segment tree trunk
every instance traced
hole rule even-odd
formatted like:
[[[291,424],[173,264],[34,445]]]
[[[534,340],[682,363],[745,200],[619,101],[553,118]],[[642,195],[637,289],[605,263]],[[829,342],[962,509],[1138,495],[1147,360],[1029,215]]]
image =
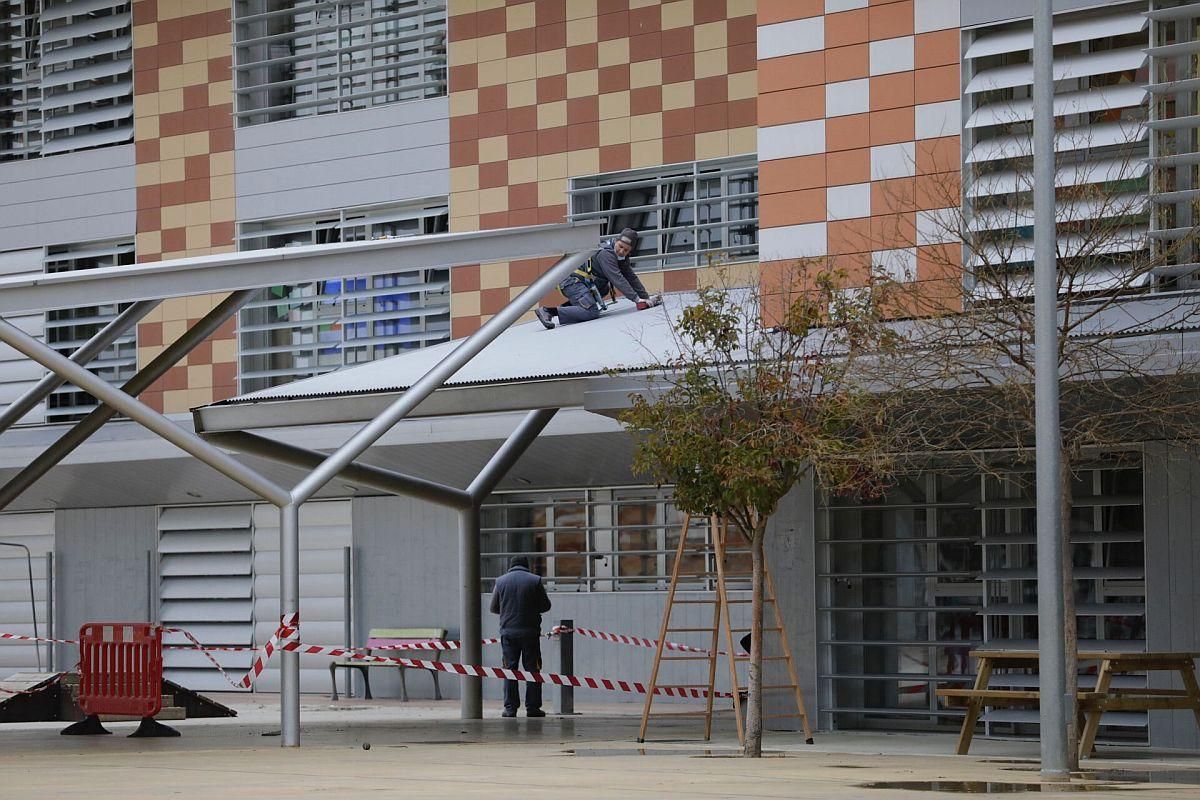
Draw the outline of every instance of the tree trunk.
[[[1074,586],[1073,547],[1071,543],[1071,518],[1073,502],[1072,489],[1072,475],[1070,451],[1063,446],[1060,464],[1060,493],[1063,547],[1064,638],[1067,706],[1067,730],[1068,766],[1070,770],[1077,771],[1079,767],[1078,747],[1080,734],[1078,715],[1078,643],[1077,620]]]
[[[762,677],[764,570],[764,524],[754,531],[750,541],[752,564],[751,640],[747,705],[745,721],[744,756],[750,758],[761,757],[762,747]]]

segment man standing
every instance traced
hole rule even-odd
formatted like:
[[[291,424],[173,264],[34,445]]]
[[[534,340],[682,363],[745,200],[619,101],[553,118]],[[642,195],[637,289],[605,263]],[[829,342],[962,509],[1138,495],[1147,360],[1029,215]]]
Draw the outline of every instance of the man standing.
[[[491,612],[500,615],[500,631],[503,665],[506,669],[523,669],[527,671],[541,671],[540,639],[541,614],[550,610],[551,604],[540,577],[530,572],[528,559],[522,555],[511,558],[509,572],[497,579],[492,595],[490,607]],[[526,683],[525,704],[527,717],[545,717],[545,712],[541,709],[542,697],[541,685],[536,683]],[[517,680],[505,680],[503,717],[515,717],[520,701]]]
[[[636,302],[638,310],[645,310],[661,303],[661,297],[651,298],[644,286],[633,270],[629,259],[638,238],[637,231],[626,227],[619,235],[596,251],[588,263],[560,282],[559,289],[568,299],[568,303],[555,307],[540,307],[535,310],[535,316],[548,330],[555,327],[553,320],[556,316],[561,324],[565,325],[597,319],[603,306],[602,299],[613,286],[624,296]]]

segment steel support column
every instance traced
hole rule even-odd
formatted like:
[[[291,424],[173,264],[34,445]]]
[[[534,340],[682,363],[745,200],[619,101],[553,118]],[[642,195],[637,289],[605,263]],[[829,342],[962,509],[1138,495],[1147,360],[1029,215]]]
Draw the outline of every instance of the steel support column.
[[[473,480],[467,490],[472,502],[477,506],[486,498],[557,413],[558,409],[536,409],[529,412]]]
[[[1038,634],[1040,686],[1040,725],[1041,773],[1046,780],[1069,780],[1068,736],[1068,711],[1075,699],[1066,697],[1066,658],[1064,632],[1063,559],[1064,550],[1060,500],[1060,450],[1056,251],[1053,46],[1052,41],[1053,13],[1051,0],[1040,0],[1034,4],[1033,94],[1034,98],[1033,140],[1034,176],[1035,414]]]
[[[122,386],[121,392],[130,397],[138,396],[205,339],[216,331],[247,302],[255,297],[261,290],[254,289],[233,292]],[[94,410],[70,429],[0,489],[0,511],[5,508],[44,475],[95,433],[117,413],[117,409],[106,404]]]
[[[73,362],[85,366],[159,304],[158,300],[136,302],[122,312],[75,351],[70,357]],[[0,432],[6,431],[66,381],[60,376],[51,372],[6,407],[0,414]]]
[[[299,613],[299,504],[287,504],[280,507],[280,611],[281,621]],[[280,653],[281,695],[281,746],[286,747],[298,747],[300,743],[300,656],[298,652],[285,650]]]
[[[5,320],[0,320],[0,341],[65,378],[83,390],[89,392],[110,407],[134,420],[154,433],[210,466],[265,500],[279,506],[287,505],[290,498],[287,491],[194,434],[181,428],[161,414],[154,411],[43,343],[24,333]],[[57,449],[58,443],[50,449]]]
[[[478,506],[459,510],[460,631],[460,664],[482,664],[481,584],[480,510]],[[462,719],[482,719],[482,678],[462,676],[461,683],[460,715]]]

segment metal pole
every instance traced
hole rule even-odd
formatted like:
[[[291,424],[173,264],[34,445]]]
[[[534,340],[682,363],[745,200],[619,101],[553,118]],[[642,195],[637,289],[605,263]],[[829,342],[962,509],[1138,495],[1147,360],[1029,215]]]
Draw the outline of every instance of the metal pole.
[[[13,542],[0,542],[0,546],[14,547],[23,549],[26,555],[33,630],[34,638],[39,638],[37,618],[36,602],[32,569],[31,551],[25,544]],[[41,672],[42,666],[40,642],[34,641],[38,672]]]
[[[299,612],[299,504],[285,504],[280,509],[280,616],[281,620]],[[298,747],[300,743],[300,655],[295,651],[284,650],[281,654],[281,680],[280,691],[281,713],[281,746],[286,747]]]
[[[278,506],[287,505],[291,497],[287,491],[194,434],[179,427],[164,416],[154,411],[84,368],[72,362],[50,347],[34,339],[4,320],[0,320],[0,340],[37,362],[68,379],[78,387],[94,395],[108,406],[129,417],[159,436],[200,460],[264,499]]]
[[[55,636],[54,605],[54,556],[53,551],[48,551],[46,557],[47,629],[47,638],[53,640]],[[56,661],[56,644],[52,640],[48,645],[48,671],[54,672]]]
[[[356,458],[422,402],[463,366],[477,355],[574,269],[586,262],[591,253],[585,252],[565,256],[473,334],[462,342],[382,413],[351,437],[295,487],[292,494],[294,502],[304,502],[347,467]]]
[[[480,582],[480,511],[477,506],[459,511],[460,589],[460,663],[474,665],[482,664],[482,644]],[[460,715],[462,719],[482,719],[483,714],[481,678],[464,676],[461,680]]]
[[[555,415],[558,409],[536,409],[529,412],[482,469],[468,487],[467,492],[474,504],[478,505],[493,491],[495,487],[532,443]]]
[[[70,357],[73,362],[85,366],[159,304],[158,300],[136,302],[122,312],[75,351]],[[16,423],[51,393],[66,381],[52,371],[0,412],[0,433]]]
[[[574,674],[573,657],[573,619],[564,619],[559,622],[562,632],[558,636],[560,655],[559,672],[568,675]],[[569,715],[574,714],[574,687],[564,684],[560,688],[556,710],[558,714]]]
[[[344,580],[343,584],[344,602],[344,642],[347,649],[353,647],[352,634],[352,587],[351,572],[352,566],[351,559],[352,548],[346,545],[343,549],[343,566]],[[347,697],[352,697],[352,670],[342,670],[345,674],[345,693]]]
[[[1064,635],[1063,563],[1064,552],[1060,503],[1060,451],[1056,255],[1053,47],[1052,43],[1053,15],[1051,0],[1037,0],[1033,17],[1034,39],[1034,134],[1033,138],[1034,180],[1035,410],[1038,632],[1040,687],[1040,720],[1041,776],[1048,780],[1069,780],[1067,712],[1074,700],[1066,697],[1066,659]]]
[[[124,384],[121,391],[132,397],[136,397],[221,326],[247,302],[260,293],[259,289],[234,292],[230,295]],[[117,414],[117,410],[106,405],[97,408],[76,424],[0,489],[0,510],[5,508]]]
[[[354,462],[336,476],[338,480],[399,495],[411,496],[456,509],[471,506],[471,500],[467,491],[386,469]],[[203,435],[206,440],[219,446],[307,470],[316,468],[327,458],[327,454],[270,439],[246,432],[223,432]]]

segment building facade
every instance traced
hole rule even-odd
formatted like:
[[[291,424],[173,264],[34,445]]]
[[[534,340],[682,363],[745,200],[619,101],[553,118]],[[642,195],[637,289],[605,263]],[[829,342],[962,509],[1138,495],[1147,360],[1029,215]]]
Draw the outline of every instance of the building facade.
[[[0,11],[0,275],[44,273],[246,250],[599,219],[609,233],[631,225],[643,232],[633,262],[651,293],[759,283],[800,259],[822,259],[854,275],[876,267],[903,281],[963,285],[993,235],[1019,243],[1007,261],[1020,266],[1028,239],[1031,4],[971,0],[383,0],[4,0]],[[967,680],[972,645],[1036,639],[1031,500],[1019,473],[1010,477],[914,475],[873,505],[849,504],[802,484],[776,515],[772,554],[809,704],[821,728],[953,729],[959,718],[937,703],[934,688]],[[278,523],[270,508],[119,419],[0,514],[0,540],[29,544],[35,555],[37,621],[65,636],[90,616],[158,619],[193,629],[209,644],[259,644],[273,631],[278,610]],[[1194,68],[1200,5],[1182,0],[1057,0],[1055,37],[1058,183],[1127,199],[1119,211],[1064,205],[1059,219],[1107,213],[1121,232],[1095,269],[1178,240],[1190,226],[1198,169]],[[668,490],[645,486],[630,470],[631,444],[614,421],[566,409],[484,509],[484,599],[510,553],[530,553],[554,590],[555,615],[603,630],[653,636],[681,524]],[[530,259],[270,287],[141,395],[143,402],[190,425],[190,408],[471,334],[536,278],[548,262]],[[1172,447],[1147,442],[1119,461],[1100,454],[1077,476],[1074,555],[1081,638],[1096,645],[1200,650],[1200,547],[1191,512],[1200,463]],[[415,500],[376,496],[336,483],[304,510],[301,569],[306,641],[340,644],[372,627],[457,624],[455,519],[451,513]],[[512,426],[509,416],[478,423],[401,425],[378,448],[381,460],[459,486]],[[167,299],[88,367],[122,384],[224,298]],[[65,385],[0,439],[0,477],[8,481],[97,401]],[[9,320],[69,354],[126,306],[68,309]],[[0,547],[0,631],[33,632],[21,552]],[[1112,737],[1197,749],[1200,737],[1178,714],[1124,717],[1106,730]],[[644,655],[580,641],[576,660],[587,674],[638,677],[650,666]],[[12,402],[44,372],[0,347],[0,402]],[[172,652],[174,677],[201,690],[224,686],[201,656]],[[1165,288],[1188,289],[1199,259],[1177,247],[1154,276]],[[47,654],[13,646],[0,651],[0,669],[26,668]],[[345,429],[296,432],[305,447],[335,447]],[[324,664],[304,661],[304,690],[324,690]],[[1025,718],[994,718],[989,731],[1029,733]],[[47,552],[54,554],[54,596],[47,597]]]

